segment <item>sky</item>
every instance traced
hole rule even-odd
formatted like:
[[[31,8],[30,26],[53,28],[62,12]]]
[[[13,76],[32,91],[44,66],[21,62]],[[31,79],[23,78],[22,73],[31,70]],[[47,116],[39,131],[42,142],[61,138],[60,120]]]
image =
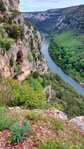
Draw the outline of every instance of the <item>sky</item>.
[[[63,8],[71,6],[76,6],[77,5],[84,4],[84,0],[20,0],[19,10],[22,12],[31,12],[38,11],[42,11],[50,9],[59,8]]]

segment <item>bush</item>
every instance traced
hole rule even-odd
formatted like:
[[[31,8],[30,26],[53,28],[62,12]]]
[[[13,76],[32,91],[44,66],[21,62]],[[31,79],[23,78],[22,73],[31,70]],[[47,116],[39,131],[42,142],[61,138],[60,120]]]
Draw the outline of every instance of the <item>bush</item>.
[[[10,37],[17,40],[20,39],[22,40],[24,37],[24,26],[22,26],[19,24],[13,24],[11,25],[6,25],[5,28],[6,32],[8,33]]]
[[[0,11],[4,12],[6,10],[5,7],[5,6],[2,0],[0,0]]]
[[[30,119],[28,120],[34,120],[32,121],[36,122],[40,120],[42,120],[42,114],[41,113],[37,113],[33,111],[28,112],[22,114],[25,116],[26,116],[26,118]]]
[[[12,12],[13,17],[17,17],[19,13],[19,11],[17,10],[15,10],[11,8],[9,8],[9,11]]]
[[[39,144],[40,149],[69,149],[67,145],[65,144],[67,143],[61,144],[60,141],[57,139],[53,141],[49,140],[46,141],[48,142],[45,142],[41,141],[40,146]]]
[[[32,56],[31,58],[30,54],[28,54],[27,57],[30,63],[31,61],[32,63]]]
[[[25,82],[28,84],[32,85],[33,89],[37,91],[38,90],[42,90],[44,88],[42,86],[37,79],[35,79],[31,76],[29,76],[26,80],[25,78]]]
[[[40,72],[36,71],[33,73],[33,76],[36,80],[39,76],[39,73]]]
[[[14,63],[14,56],[11,56],[10,61],[10,66],[13,67]]]
[[[27,107],[28,108],[32,109],[39,108],[44,108],[46,103],[46,99],[45,95],[44,90],[39,90],[35,91],[32,86],[26,83],[25,82],[21,84],[16,81],[12,79],[6,78],[8,79],[2,79],[1,77],[0,82],[1,87],[2,85],[2,90],[0,90],[0,102],[3,106],[3,104],[7,104],[9,106],[18,106],[22,105]],[[3,86],[6,89],[4,90],[3,91]]]
[[[20,74],[21,70],[21,65],[18,64],[14,69],[14,72],[19,72]]]
[[[23,139],[30,127],[28,122],[29,121],[25,120],[23,122],[22,120],[22,125],[21,126],[16,124],[14,125],[10,135],[10,139],[12,143],[14,140],[14,142],[18,142],[19,143],[21,139]]]
[[[11,41],[9,41],[5,39],[3,40],[1,37],[0,42],[0,48],[2,48],[7,51],[11,48]]]
[[[63,130],[64,129],[63,122],[55,118],[53,118],[52,121],[53,129],[60,130],[58,129]]]
[[[17,121],[17,118],[16,118],[9,113],[7,112],[6,108],[0,108],[0,130],[7,129],[9,129],[13,124],[14,123]]]

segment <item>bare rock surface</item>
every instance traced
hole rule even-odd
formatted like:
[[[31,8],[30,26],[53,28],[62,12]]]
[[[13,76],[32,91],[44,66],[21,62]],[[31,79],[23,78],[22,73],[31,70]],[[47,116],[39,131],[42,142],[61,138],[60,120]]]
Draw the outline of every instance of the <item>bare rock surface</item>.
[[[83,132],[84,130],[84,116],[79,116],[81,117],[76,117],[70,120],[70,122],[74,122],[75,123],[82,128]]]

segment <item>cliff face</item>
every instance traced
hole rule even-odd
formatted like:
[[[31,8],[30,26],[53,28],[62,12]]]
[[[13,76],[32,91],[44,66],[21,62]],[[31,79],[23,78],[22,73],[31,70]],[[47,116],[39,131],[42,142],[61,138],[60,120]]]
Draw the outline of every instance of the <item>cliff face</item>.
[[[18,12],[18,7],[19,1],[17,0],[0,0],[2,7],[0,7],[0,75],[3,76],[7,77],[12,76],[10,77],[15,77],[20,81],[21,81],[32,71],[38,70],[41,74],[45,73],[47,70],[47,66],[41,52],[42,38],[40,34],[37,29],[28,22],[25,22],[20,12]]]
[[[23,12],[23,16],[35,25],[40,29],[44,29],[44,31],[47,27],[47,30],[52,31],[54,31],[58,29],[69,29],[73,27],[73,28],[84,29],[84,5],[79,5],[81,6],[69,7],[70,8],[56,9],[49,10],[42,12],[35,12],[31,13],[33,12],[27,13]]]

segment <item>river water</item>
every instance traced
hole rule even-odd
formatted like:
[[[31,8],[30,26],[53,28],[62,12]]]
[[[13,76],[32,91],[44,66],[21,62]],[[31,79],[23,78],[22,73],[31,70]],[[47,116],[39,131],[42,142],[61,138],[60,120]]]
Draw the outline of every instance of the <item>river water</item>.
[[[49,38],[50,37],[46,36],[46,34],[43,34],[44,38],[45,38],[42,46],[42,52],[47,62],[48,66],[52,72],[56,73],[66,82],[79,92],[79,93],[84,94],[84,87],[82,86],[76,81],[71,77],[64,72],[58,65],[56,65],[49,55],[48,51],[49,43]]]

